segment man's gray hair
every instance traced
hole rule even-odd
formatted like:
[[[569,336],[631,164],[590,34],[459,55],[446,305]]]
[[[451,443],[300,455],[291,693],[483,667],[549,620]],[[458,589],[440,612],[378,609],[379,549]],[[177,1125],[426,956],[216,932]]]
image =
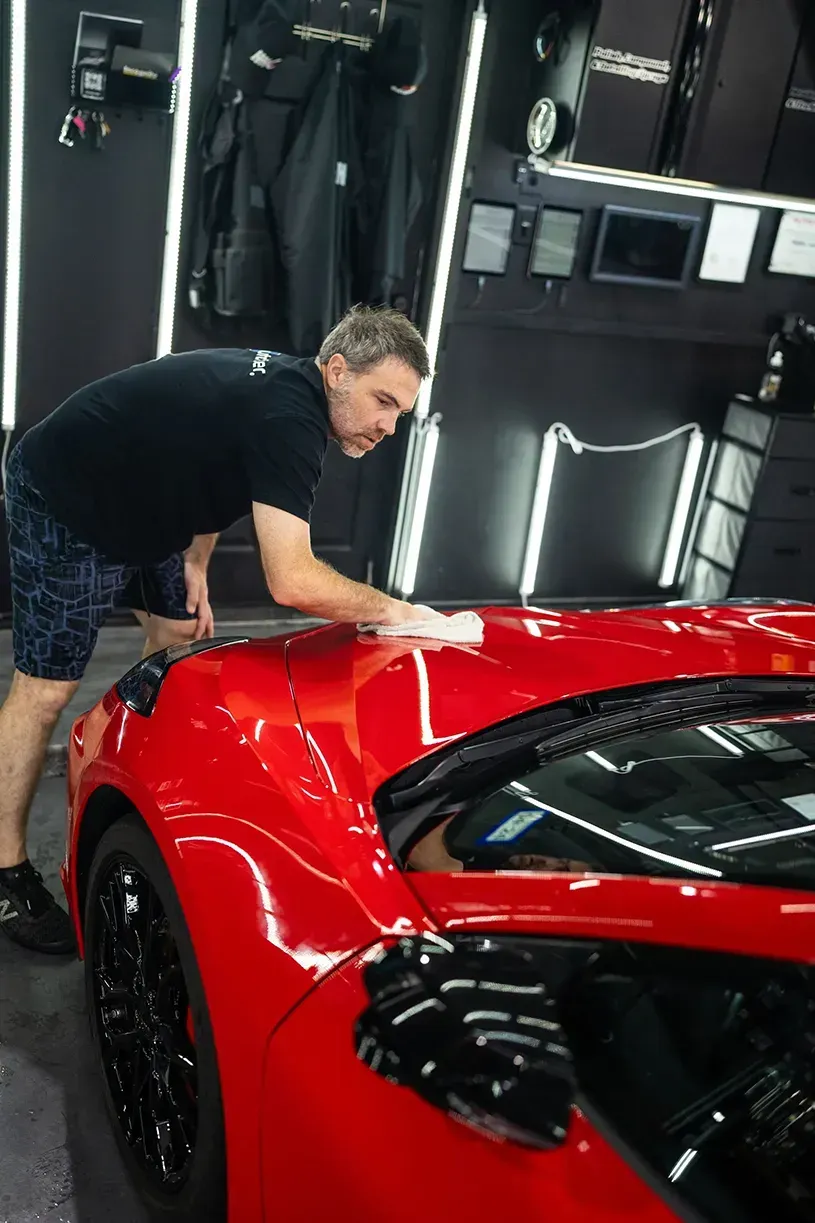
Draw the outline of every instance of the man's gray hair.
[[[422,380],[431,376],[431,370],[427,347],[420,333],[404,314],[392,308],[356,306],[346,314],[325,339],[319,354],[320,365],[326,365],[334,355],[344,356],[350,370],[355,373],[366,373],[384,361],[393,359],[412,369]]]

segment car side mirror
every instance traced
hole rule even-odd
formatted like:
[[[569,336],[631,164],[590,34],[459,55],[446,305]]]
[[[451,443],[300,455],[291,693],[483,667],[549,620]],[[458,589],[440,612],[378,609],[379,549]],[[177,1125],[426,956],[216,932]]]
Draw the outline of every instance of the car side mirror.
[[[544,1151],[560,1147],[566,1139],[576,1091],[573,1058],[556,1013],[556,1000],[546,983],[536,978],[533,961],[504,941],[471,937],[448,939],[436,935],[403,939],[365,968],[364,980],[372,1001],[356,1023],[355,1039],[358,1056],[372,1070],[394,1083],[409,1088],[449,1115],[498,1137]]]

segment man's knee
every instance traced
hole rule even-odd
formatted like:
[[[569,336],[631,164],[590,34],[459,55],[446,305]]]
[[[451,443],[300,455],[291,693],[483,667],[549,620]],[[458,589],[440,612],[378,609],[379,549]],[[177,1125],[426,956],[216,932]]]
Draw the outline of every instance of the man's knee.
[[[152,617],[146,626],[148,637],[148,648],[156,650],[162,650],[174,645],[184,644],[194,641],[197,628],[197,620],[171,620],[160,617]]]
[[[16,705],[21,713],[27,711],[44,724],[56,722],[75,694],[79,686],[79,681],[59,681],[34,677],[15,671],[8,700]]]

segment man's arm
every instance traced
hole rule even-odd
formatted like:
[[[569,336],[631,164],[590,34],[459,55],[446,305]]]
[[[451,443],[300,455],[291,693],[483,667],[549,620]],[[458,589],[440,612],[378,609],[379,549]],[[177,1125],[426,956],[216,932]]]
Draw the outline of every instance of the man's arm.
[[[286,512],[264,504],[254,503],[253,514],[266,579],[272,597],[280,604],[322,619],[347,623],[360,622],[393,625],[427,618],[426,613],[418,611],[414,606],[394,599],[370,586],[347,579],[314,556],[311,547],[309,526],[306,522]]]

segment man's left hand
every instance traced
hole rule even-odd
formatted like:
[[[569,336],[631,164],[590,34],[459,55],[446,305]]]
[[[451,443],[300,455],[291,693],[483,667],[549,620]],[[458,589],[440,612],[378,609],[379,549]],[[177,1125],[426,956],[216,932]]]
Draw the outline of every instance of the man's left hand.
[[[185,563],[184,571],[187,594],[187,611],[198,619],[195,636],[196,641],[214,637],[214,618],[208,596],[207,571],[205,566],[188,559]]]

